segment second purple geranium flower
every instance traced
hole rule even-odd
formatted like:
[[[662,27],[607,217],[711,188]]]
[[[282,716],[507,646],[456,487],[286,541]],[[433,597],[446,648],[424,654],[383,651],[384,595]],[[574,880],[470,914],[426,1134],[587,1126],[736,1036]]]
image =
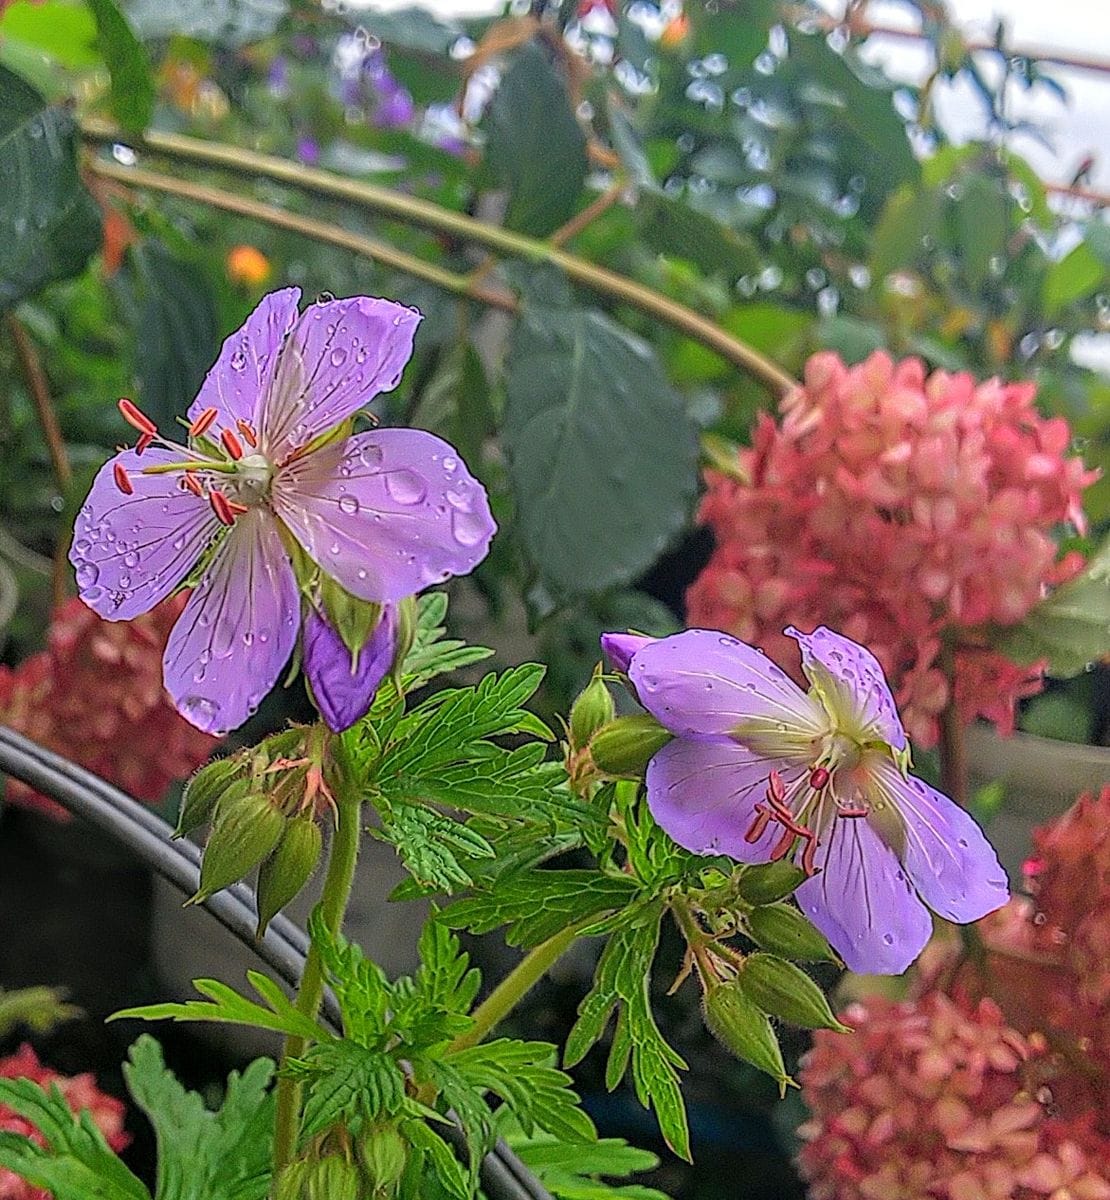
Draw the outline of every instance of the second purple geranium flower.
[[[164,658],[165,686],[182,714],[207,732],[223,733],[244,722],[276,681],[297,643],[303,596],[290,555],[299,548],[315,566],[357,599],[387,607],[453,575],[467,574],[484,557],[495,529],[486,495],[449,444],[424,431],[396,428],[346,436],[345,422],[376,396],[395,388],[411,352],[420,313],[387,300],[362,297],[316,303],[299,313],[300,290],[292,287],[266,296],[241,329],[228,338],[189,412],[189,436],[185,444],[168,440],[129,402],[121,401],[122,413],[141,433],[136,448],[120,452],[100,470],[77,520],[70,554],[82,599],[104,618],[125,621],[147,611],[194,575],[199,579],[169,639]],[[310,607],[306,668],[314,693],[336,697],[329,715],[345,721],[353,711],[351,697],[364,696],[384,674],[382,641],[393,627],[388,607],[377,634],[354,661]],[[338,678],[339,664],[357,679],[348,690]]]
[[[854,971],[900,974],[918,956],[933,928],[925,905],[950,921],[967,924],[1000,907],[1008,897],[1007,880],[994,852],[973,819],[953,801],[908,772],[908,741],[880,666],[870,651],[822,626],[809,635],[787,628],[802,648],[802,667],[811,687],[806,693],[763,653],[728,635],[695,629],[660,640],[625,634],[605,634],[601,643],[616,667],[628,675],[639,700],[675,738],[653,756],[646,771],[648,802],[655,819],[681,846],[700,854],[720,854],[753,865],[793,855],[807,876],[795,892],[799,905]]]

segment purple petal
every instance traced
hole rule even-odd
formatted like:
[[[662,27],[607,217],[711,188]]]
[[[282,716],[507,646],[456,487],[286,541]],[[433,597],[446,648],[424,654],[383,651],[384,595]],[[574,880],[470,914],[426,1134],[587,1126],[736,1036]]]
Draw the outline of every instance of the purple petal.
[[[871,651],[821,625],[807,636],[792,626],[783,631],[801,646],[803,670],[831,713],[849,714],[863,740],[880,739],[899,751],[906,747],[907,739],[881,665]]]
[[[273,292],[263,298],[241,328],[227,338],[197,397],[189,407],[188,416],[190,423],[208,408],[216,408],[219,414],[214,424],[215,438],[224,427],[235,429],[236,420],[256,422],[259,401],[272,376],[282,342],[297,320],[300,288],[292,287]]]
[[[422,317],[417,311],[388,300],[365,297],[354,298],[313,304],[304,312],[284,344],[273,380],[257,416],[262,446],[273,461],[283,462],[294,449],[304,446],[345,420],[380,394],[395,389],[412,351],[416,329]]]
[[[900,974],[917,958],[932,933],[932,922],[896,856],[864,818],[837,817],[819,841],[815,862],[820,871],[800,885],[795,894],[800,907],[839,953],[848,968],[859,973]]]
[[[181,714],[201,730],[221,735],[245,722],[277,680],[295,645],[299,624],[299,593],[295,577],[272,516],[257,508],[239,518],[228,533],[171,632],[163,660],[165,686]]]
[[[311,608],[306,616],[303,633],[304,669],[317,707],[332,732],[341,733],[362,718],[370,709],[376,690],[391,668],[396,650],[396,614],[393,606],[386,606],[377,626],[359,654],[356,666],[352,670],[352,654],[338,634],[324,617]]]
[[[657,823],[680,845],[697,854],[723,854],[745,863],[767,862],[783,830],[773,822],[753,844],[746,841],[744,836],[756,818],[755,805],[765,798],[770,770],[779,770],[785,784],[793,783],[804,769],[795,764],[763,758],[730,740],[696,741],[676,737],[655,754],[647,766],[646,779],[649,806]]]
[[[799,689],[765,654],[732,637],[713,631],[695,629],[654,641],[638,650],[629,667],[629,675],[641,703],[666,727],[679,736],[730,736],[742,722],[770,723],[786,732],[799,732],[809,739],[823,730],[825,718],[820,706]]]
[[[654,638],[627,633],[608,632],[601,635],[600,641],[602,650],[617,671],[627,674],[633,657],[638,651],[655,640]]]
[[[179,488],[179,474],[143,475],[142,468],[177,460],[178,454],[159,448],[150,448],[140,457],[132,450],[121,452],[101,468],[76,519],[74,537],[69,553],[82,600],[101,616],[111,620],[129,620],[145,612],[169,595],[183,580],[221,527],[207,500]],[[116,484],[114,470],[118,465],[125,470],[134,491],[125,495]]]
[[[387,429],[355,436],[343,443],[326,446],[287,465],[275,478],[272,495],[275,509],[311,557],[355,596],[379,603],[400,600],[451,576],[469,573],[485,556],[495,528],[484,487],[473,478],[451,445],[419,429]]]
[[[876,786],[903,817],[905,842],[902,852],[903,865],[919,894],[932,909],[947,920],[959,923],[970,923],[1001,907],[1010,896],[1007,878],[992,847],[972,817],[950,799],[915,777],[904,777],[893,762],[880,762],[873,770]]]

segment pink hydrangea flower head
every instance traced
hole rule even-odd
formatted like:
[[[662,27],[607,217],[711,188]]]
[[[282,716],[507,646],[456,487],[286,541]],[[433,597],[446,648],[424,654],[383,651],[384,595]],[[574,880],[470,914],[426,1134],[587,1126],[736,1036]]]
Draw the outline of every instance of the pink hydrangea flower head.
[[[125,1106],[122,1102],[100,1090],[90,1073],[67,1077],[43,1065],[30,1045],[24,1044],[16,1053],[0,1060],[0,1078],[15,1079],[26,1078],[45,1088],[58,1087],[73,1113],[87,1112],[111,1148],[118,1152],[130,1143],[130,1136],[124,1129]],[[0,1200],[51,1200],[47,1192],[36,1188],[6,1169],[0,1168]],[[0,1103],[0,1130],[31,1138],[39,1145],[46,1144],[42,1134],[24,1118]]]
[[[196,573],[200,578],[169,638],[164,659],[165,686],[183,715],[206,732],[223,733],[244,722],[277,679],[300,633],[301,597],[289,554],[292,542],[321,570],[360,600],[387,605],[471,569],[484,557],[495,528],[485,493],[450,445],[424,431],[397,428],[346,436],[346,421],[378,395],[395,387],[411,352],[420,314],[392,301],[362,297],[314,303],[299,313],[300,289],[290,288],[267,295],[238,332],[229,337],[188,413],[190,441],[185,446],[166,440],[134,405],[121,400],[122,413],[141,433],[136,448],[121,452],[101,470],[78,517],[70,554],[83,601],[108,620],[128,620],[146,611]]]
[[[708,471],[701,518],[715,533],[716,551],[686,597],[691,624],[722,628],[762,647],[781,664],[791,662],[791,649],[780,632],[784,624],[829,624],[870,647],[894,684],[907,728],[923,746],[936,742],[938,716],[949,701],[949,683],[940,667],[942,635],[956,643],[957,708],[964,721],[983,715],[1007,731],[1012,727],[1014,701],[1041,687],[1041,668],[1015,666],[986,644],[983,628],[1018,623],[1049,589],[1077,573],[1082,561],[1073,554],[1058,561],[1053,529],[1064,521],[1083,529],[1082,492],[1096,478],[1071,451],[1071,432],[1063,418],[1044,419],[1036,411],[1032,384],[974,381],[968,374],[927,373],[916,358],[897,362],[880,352],[851,369],[827,351],[808,360],[803,384],[784,399],[777,422],[767,415],[758,423],[751,448],[740,451],[737,474]]]
[[[849,1007],[840,1018],[855,1029],[849,1036],[819,1030],[799,1076],[811,1117],[798,1130],[805,1143],[797,1159],[815,1200],[1110,1200],[1109,1143],[1091,1130],[1088,1122],[1062,1123],[1039,1098],[1038,1076],[1049,1054],[1043,1038],[1027,1037],[1008,1025],[999,1007],[986,998],[967,1011],[937,992],[913,1002],[895,1003],[875,996]]]
[[[899,974],[919,955],[933,930],[926,904],[948,921],[970,923],[1005,903],[1009,887],[995,853],[972,818],[948,798],[908,772],[908,740],[877,659],[863,647],[823,626],[806,635],[789,626],[785,633],[801,647],[802,669],[811,686],[806,693],[762,652],[726,634],[696,629],[658,640],[605,635],[602,643],[628,661],[625,669],[639,700],[675,737],[653,756],[646,771],[648,802],[656,821],[681,845],[694,853],[726,855],[744,863],[761,863],[793,855],[807,877],[795,892],[799,905],[854,971]]]
[[[169,598],[128,624],[104,621],[76,598],[63,603],[52,615],[46,649],[24,660],[14,669],[0,667],[0,720],[44,746],[78,763],[141,801],[154,804],[163,798],[171,782],[188,777],[209,758],[219,740],[195,728],[178,713],[162,685],[162,658],[169,635],[185,604],[185,596]],[[35,809],[61,820],[68,819],[65,809],[17,781],[6,782],[5,797],[14,804]],[[136,729],[143,729],[143,738],[133,736]]]

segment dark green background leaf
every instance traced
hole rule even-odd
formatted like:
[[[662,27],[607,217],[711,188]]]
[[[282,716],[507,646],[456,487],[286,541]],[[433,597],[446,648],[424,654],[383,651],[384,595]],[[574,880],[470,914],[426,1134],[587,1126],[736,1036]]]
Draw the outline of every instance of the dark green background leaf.
[[[98,44],[111,74],[111,106],[113,114],[127,132],[141,132],[150,122],[156,94],[148,57],[113,0],[86,0],[96,19],[98,34]]]

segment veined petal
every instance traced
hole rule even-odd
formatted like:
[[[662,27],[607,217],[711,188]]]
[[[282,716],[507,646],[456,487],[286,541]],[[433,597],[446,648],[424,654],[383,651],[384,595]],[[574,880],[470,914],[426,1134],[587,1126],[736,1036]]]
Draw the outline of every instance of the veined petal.
[[[723,854],[745,863],[766,862],[783,831],[781,826],[771,821],[754,843],[744,839],[757,817],[755,806],[765,798],[770,772],[777,769],[788,787],[804,772],[796,763],[764,759],[730,739],[692,740],[679,737],[667,743],[648,763],[646,781],[649,806],[657,823],[680,845],[697,854]]]
[[[932,933],[932,921],[894,853],[863,817],[836,817],[819,840],[815,861],[819,873],[801,883],[795,894],[799,906],[840,954],[848,968],[859,973],[900,974],[916,959]]]
[[[304,446],[345,420],[380,394],[395,389],[411,354],[420,312],[388,300],[364,296],[310,305],[284,343],[271,384],[260,403],[256,416],[263,449],[275,463],[284,461],[293,450]]]
[[[132,450],[121,452],[101,468],[76,519],[74,537],[69,553],[82,600],[101,616],[111,620],[129,620],[153,608],[182,582],[221,527],[207,500],[179,487],[179,474],[147,475],[142,468],[174,461],[180,456],[155,446],[139,456]],[[116,483],[117,468],[122,468],[132,490],[126,495]]]
[[[640,702],[669,730],[679,736],[708,737],[737,736],[752,748],[773,758],[807,753],[810,741],[827,726],[824,711],[763,653],[730,636],[712,631],[695,629],[650,642],[635,653],[628,671]]]
[[[1008,880],[994,850],[972,817],[954,802],[916,777],[904,777],[893,762],[878,762],[872,770],[875,787],[899,813],[904,825],[903,865],[918,893],[933,910],[949,921],[970,923],[1001,907],[1009,897]]]
[[[792,626],[783,631],[801,646],[803,670],[840,729],[861,741],[880,740],[900,751],[906,749],[907,739],[881,665],[871,651],[821,625],[807,636]]]
[[[650,637],[628,633],[607,632],[601,635],[600,642],[603,651],[617,671],[627,674],[633,657],[638,651],[656,639]]]
[[[452,446],[429,433],[414,429],[385,429],[359,435],[296,459],[276,474],[271,498],[276,512],[315,561],[356,597],[379,603],[397,601],[455,575],[466,574],[485,557],[495,529],[484,488],[470,474]]]
[[[277,680],[294,647],[300,622],[298,586],[275,523],[266,511],[257,508],[239,518],[221,544],[200,584],[195,588],[169,637],[163,661],[165,686],[181,714],[200,729],[221,735],[245,722]]]
[[[258,403],[272,377],[282,342],[297,320],[300,288],[292,287],[273,292],[264,297],[240,329],[226,338],[220,353],[188,411],[190,423],[208,408],[215,408],[218,414],[213,426],[215,439],[224,427],[235,431],[237,421],[255,422]]]
[[[362,649],[353,669],[351,652],[327,620],[310,607],[305,619],[303,638],[303,667],[317,706],[331,731],[339,734],[353,725],[369,711],[377,689],[391,668],[396,650],[397,624],[395,607],[386,605],[378,624]]]

